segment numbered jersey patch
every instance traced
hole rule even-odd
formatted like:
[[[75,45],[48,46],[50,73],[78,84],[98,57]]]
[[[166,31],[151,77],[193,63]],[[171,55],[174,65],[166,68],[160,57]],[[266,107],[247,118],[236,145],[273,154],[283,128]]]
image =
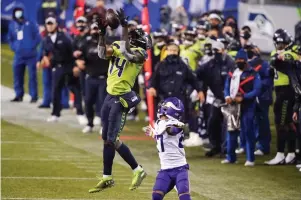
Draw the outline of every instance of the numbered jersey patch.
[[[158,120],[155,125],[156,134],[155,136],[157,143],[157,147],[159,154],[161,166],[161,169],[169,169],[179,167],[184,165],[187,164],[185,156],[185,151],[182,143],[184,138],[184,134],[183,131],[178,134],[174,135],[170,135],[166,132],[166,128],[172,126],[170,125],[175,123],[173,122],[169,123],[168,121]],[[159,134],[157,133],[158,129],[161,133]]]
[[[110,63],[108,72],[107,87],[107,92],[112,95],[121,95],[130,92],[135,83],[136,79],[140,72],[142,68],[143,64],[139,64],[130,62],[123,56],[120,50],[120,46],[119,43],[121,42],[114,42],[112,45],[113,50],[113,54],[110,58]],[[130,50],[137,51],[141,51],[141,54],[145,55],[145,50],[141,48],[134,48]]]

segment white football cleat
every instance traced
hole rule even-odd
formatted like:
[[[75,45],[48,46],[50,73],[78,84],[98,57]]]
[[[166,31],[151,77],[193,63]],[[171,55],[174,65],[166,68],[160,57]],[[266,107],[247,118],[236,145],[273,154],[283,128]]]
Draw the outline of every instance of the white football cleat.
[[[244,153],[244,148],[238,148],[240,149],[236,149],[235,152],[236,154],[240,154]]]
[[[85,126],[83,130],[82,129],[82,133],[88,134],[86,133],[92,133],[93,132],[93,128],[90,126]]]
[[[253,153],[257,156],[263,156],[265,154],[260,150],[259,149],[257,150]]]
[[[297,164],[299,165],[296,165],[296,168],[301,168],[301,164]]]
[[[58,122],[59,119],[60,118],[54,115],[53,115],[49,117],[49,119],[48,117],[46,121],[49,122]]]
[[[301,168],[300,167],[299,172],[301,172]]]
[[[255,164],[255,162],[246,161],[244,165],[244,166],[249,167],[253,167]]]
[[[277,152],[276,157],[271,160],[263,162],[268,165],[278,165],[285,164],[285,158],[284,153],[280,152]]]
[[[101,118],[97,116],[95,116],[93,120],[93,124],[96,125],[100,125],[101,123]]]
[[[296,158],[295,153],[288,153],[285,159],[285,163],[288,164],[294,164]]]
[[[80,125],[84,125],[88,123],[87,118],[83,115],[77,115],[77,119]]]

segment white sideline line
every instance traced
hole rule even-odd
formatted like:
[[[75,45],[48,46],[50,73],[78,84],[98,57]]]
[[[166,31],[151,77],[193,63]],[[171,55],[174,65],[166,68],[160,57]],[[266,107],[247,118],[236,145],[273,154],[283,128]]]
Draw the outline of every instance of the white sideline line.
[[[8,157],[10,158],[4,157],[2,157],[1,160],[5,160],[18,161],[74,161],[77,159],[71,159],[55,158],[57,159],[53,158],[14,158]],[[87,160],[87,162],[92,162],[95,160]]]
[[[33,141],[32,142],[18,141],[3,141],[2,139],[1,143],[4,144],[56,144],[52,142],[43,142],[35,141],[37,142]]]
[[[1,199],[12,200],[90,200],[92,199],[87,199],[75,198],[70,199],[72,198],[58,198],[60,199],[56,198],[55,199],[53,198],[8,198],[4,197]]]
[[[0,177],[3,179],[32,179],[47,180],[97,180],[94,178],[78,177],[21,177],[5,176]]]
[[[23,179],[40,180],[90,180],[97,181],[97,178],[78,177],[29,177],[31,176],[26,177],[8,176],[2,176],[1,179]],[[129,184],[131,180],[130,178],[125,178],[116,176],[116,179],[114,175],[114,180],[115,178],[118,183],[119,184]],[[129,180],[129,183],[126,182],[128,182]],[[123,182],[124,180],[125,182]]]

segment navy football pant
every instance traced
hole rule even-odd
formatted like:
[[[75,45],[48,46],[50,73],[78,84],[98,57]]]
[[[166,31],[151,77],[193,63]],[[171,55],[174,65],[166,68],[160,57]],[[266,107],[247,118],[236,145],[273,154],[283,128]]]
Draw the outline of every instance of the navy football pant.
[[[16,56],[14,57],[13,66],[14,88],[16,95],[16,97],[23,97],[24,93],[24,78],[26,66],[28,67],[29,77],[29,84],[28,82],[29,89],[29,93],[32,99],[38,99],[37,82],[37,76],[36,61],[36,57],[28,58],[17,58]]]

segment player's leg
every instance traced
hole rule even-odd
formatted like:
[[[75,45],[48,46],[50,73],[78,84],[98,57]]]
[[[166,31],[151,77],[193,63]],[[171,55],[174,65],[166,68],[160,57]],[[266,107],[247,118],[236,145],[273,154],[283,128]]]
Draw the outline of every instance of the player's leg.
[[[168,173],[169,172],[163,171],[159,171],[157,177],[156,176],[156,181],[153,188],[152,199],[153,200],[162,200],[167,193],[173,188],[175,184],[172,180]]]
[[[246,164],[247,166],[251,166],[254,164],[255,158],[254,152],[255,150],[255,139],[256,141],[255,132],[253,128],[254,126],[254,119],[255,103],[253,107],[253,105],[250,105],[250,108],[247,108],[246,111],[242,112],[241,119],[242,117],[241,124],[241,131],[244,136],[245,136],[246,142],[246,154],[247,160]]]
[[[178,191],[178,195],[180,200],[191,200],[190,194],[189,183],[188,171],[187,169],[183,169],[177,174],[176,181],[176,186]]]
[[[222,164],[233,163],[237,162],[236,161],[236,155],[235,150],[237,147],[237,138],[240,133],[240,131],[228,131],[227,134],[227,152],[226,160],[222,161]]]
[[[108,140],[115,141],[116,141],[118,135],[122,130],[125,124],[127,113],[127,108],[123,107],[123,106],[117,98],[116,98],[114,102],[114,104],[112,104],[109,117]],[[146,174],[142,167],[138,165],[138,164],[130,150],[126,145],[119,140],[117,140],[116,147],[115,145],[116,150],[123,159],[129,164],[132,169],[134,173],[132,183],[130,189],[131,190],[133,190],[140,186],[140,185],[142,181],[146,176]]]
[[[113,98],[109,95],[106,96],[101,112],[101,115],[105,117],[101,117],[103,129],[102,127],[102,138],[104,142],[103,153],[103,176],[95,187],[89,190],[90,193],[99,192],[114,185],[114,182],[112,176],[112,168],[113,160],[115,156],[115,149],[114,144],[111,143],[113,142],[108,141],[108,135],[109,121],[107,116],[109,116],[110,110],[110,104],[114,103]]]

